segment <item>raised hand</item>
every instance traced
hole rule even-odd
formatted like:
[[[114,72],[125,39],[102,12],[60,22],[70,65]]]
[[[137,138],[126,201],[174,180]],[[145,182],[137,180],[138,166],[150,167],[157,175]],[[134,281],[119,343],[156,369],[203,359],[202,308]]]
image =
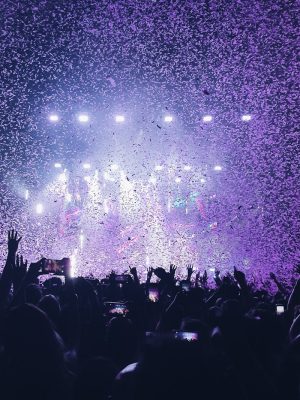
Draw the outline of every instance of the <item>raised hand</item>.
[[[206,285],[207,287],[208,275],[206,270],[204,270],[204,272],[202,276],[200,276],[200,281],[201,285],[205,287]]]
[[[173,278],[175,277],[175,273],[177,268],[174,264],[170,264],[169,272],[171,277]]]
[[[14,268],[13,269],[13,282],[14,290],[18,289],[18,288],[20,285],[25,276],[27,271],[27,267],[28,263],[27,260],[24,262],[22,254],[21,256],[17,255],[16,259],[16,263]]]
[[[26,275],[26,279],[29,281],[35,280],[41,272],[44,261],[45,263],[45,258],[42,258],[42,259],[35,263],[31,263],[29,267]]]
[[[238,284],[242,285],[246,284],[246,279],[245,274],[241,271],[237,270],[235,266],[234,268],[234,277]]]
[[[134,276],[133,277],[137,276],[137,271],[136,267],[130,267],[129,265],[129,269],[130,273]]]
[[[190,280],[192,275],[194,271],[193,265],[191,264],[189,264],[186,266],[187,270],[187,280]]]
[[[151,267],[150,266],[147,270],[147,281],[150,281],[153,273],[154,271],[155,270]]]
[[[8,249],[9,253],[11,253],[16,254],[16,253],[18,249],[19,243],[22,238],[23,237],[19,237],[18,239],[18,232],[13,229],[8,231]]]

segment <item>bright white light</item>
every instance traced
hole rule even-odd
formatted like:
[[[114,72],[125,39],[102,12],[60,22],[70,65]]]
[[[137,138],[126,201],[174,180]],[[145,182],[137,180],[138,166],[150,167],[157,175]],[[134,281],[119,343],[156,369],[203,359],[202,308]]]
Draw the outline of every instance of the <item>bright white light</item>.
[[[155,166],[155,171],[162,171],[164,167],[162,165],[159,165]]]
[[[79,237],[80,245],[81,250],[83,248],[84,238],[84,236],[82,232],[81,233]]]
[[[76,267],[77,263],[77,259],[76,255],[77,253],[76,249],[75,251],[70,257],[71,266],[70,275],[73,278],[75,275]]]
[[[83,178],[88,184],[91,180],[91,177],[89,176],[84,176]]]
[[[27,188],[25,191],[25,200],[28,200],[29,196],[29,191]]]
[[[111,170],[114,171],[118,170],[118,168],[119,168],[117,164],[112,164],[111,166]]]
[[[247,114],[246,114],[242,116],[242,121],[248,122],[252,119],[251,115]]]
[[[191,166],[189,165],[185,165],[183,169],[186,171],[190,171],[191,170]]]
[[[205,183],[207,181],[203,178],[201,178],[200,181],[201,183]]]
[[[116,115],[115,117],[115,121],[118,123],[123,122],[125,121],[125,117],[122,115]]]
[[[156,177],[152,176],[149,178],[149,183],[156,184],[157,180]]]
[[[214,168],[215,171],[221,171],[222,170],[222,166],[218,165],[217,164]]]
[[[85,114],[81,114],[79,115],[78,116],[78,121],[84,123],[89,121],[89,116]]]
[[[212,117],[211,115],[205,115],[203,118],[203,122],[211,122],[213,118]]]
[[[48,118],[50,120],[48,121],[54,122],[58,122],[59,120],[59,116],[56,114],[50,114]]]
[[[71,202],[72,200],[72,195],[68,192],[67,191],[65,198],[65,199],[67,202]]]
[[[40,203],[39,202],[36,206],[36,213],[38,214],[42,214],[44,210],[44,208],[42,204]]]
[[[180,177],[176,177],[175,180],[176,183],[180,183],[181,182],[181,178]]]
[[[169,123],[170,122],[174,121],[173,120],[173,117],[169,115],[167,116],[165,116],[164,121]]]
[[[62,164],[57,162],[57,163],[54,164],[54,167],[57,168],[61,168],[62,166]]]
[[[91,165],[88,163],[84,163],[83,165],[83,169],[86,169],[87,170],[91,168]]]
[[[60,182],[64,182],[67,178],[67,176],[65,172],[62,173],[58,175],[58,179]]]
[[[215,272],[215,268],[211,267],[213,268],[209,268],[209,271],[214,272]]]

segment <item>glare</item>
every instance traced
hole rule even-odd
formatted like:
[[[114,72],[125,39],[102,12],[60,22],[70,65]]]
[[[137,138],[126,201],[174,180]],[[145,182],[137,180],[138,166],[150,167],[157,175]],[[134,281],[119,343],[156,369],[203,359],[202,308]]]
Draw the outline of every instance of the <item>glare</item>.
[[[114,171],[118,170],[118,168],[119,168],[117,164],[112,164],[111,166],[111,170]]]
[[[28,200],[29,196],[29,191],[27,188],[25,191],[25,200]]]
[[[191,166],[189,165],[185,165],[184,168],[185,171],[190,171],[191,170]]]
[[[162,165],[159,165],[155,166],[155,171],[162,171],[164,167]]]
[[[62,164],[57,162],[55,164],[54,162],[54,167],[57,168],[61,168],[62,166]]]
[[[221,171],[222,170],[222,166],[218,165],[217,164],[214,168],[215,171]]]
[[[48,121],[54,122],[58,122],[59,120],[59,116],[56,114],[50,114],[48,119],[50,120]]]
[[[67,178],[67,176],[65,172],[62,173],[58,175],[58,180],[61,182],[65,181]]]
[[[180,183],[181,182],[181,178],[180,177],[176,177],[175,180],[176,183]]]
[[[207,181],[203,178],[201,178],[200,181],[201,183],[205,183]]]
[[[149,178],[149,183],[156,184],[157,180],[156,177],[153,176]]]
[[[89,176],[84,176],[83,178],[88,184],[91,180],[91,177]]]
[[[83,165],[83,169],[86,169],[87,170],[91,168],[91,165],[88,163],[84,163]]]
[[[81,250],[83,247],[84,240],[84,236],[82,232],[82,230],[79,236],[80,246]]]
[[[71,266],[70,275],[73,278],[75,275],[76,267],[77,263],[77,259],[76,255],[77,253],[76,249],[75,251],[70,257]]]
[[[71,193],[68,193],[67,191],[65,198],[65,199],[67,202],[71,202],[72,201],[72,197]]]
[[[125,117],[122,115],[116,115],[115,117],[115,121],[119,123],[122,122],[126,121],[125,120]]]
[[[39,202],[36,206],[36,213],[38,214],[42,214],[44,210],[44,208],[42,204],[40,203]]]
[[[247,114],[246,114],[242,116],[242,121],[248,122],[252,119],[251,115]]]
[[[173,120],[173,117],[169,115],[167,116],[165,116],[164,121],[169,123],[170,122],[174,121]]]
[[[81,122],[83,122],[84,123],[89,121],[89,116],[85,114],[80,114],[78,117],[78,121]]]
[[[203,118],[203,122],[211,122],[213,118],[212,117],[211,115],[205,115]]]

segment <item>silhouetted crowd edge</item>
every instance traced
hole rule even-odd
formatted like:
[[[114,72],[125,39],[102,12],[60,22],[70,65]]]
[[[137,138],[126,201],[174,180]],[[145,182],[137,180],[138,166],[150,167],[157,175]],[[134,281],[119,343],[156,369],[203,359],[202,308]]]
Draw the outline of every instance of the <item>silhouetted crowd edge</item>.
[[[148,268],[146,282],[140,283],[138,270],[131,267],[127,274],[118,275],[112,271],[102,281],[89,277],[71,277],[71,267],[67,258],[59,262],[44,259],[28,265],[18,253],[18,247],[21,239],[14,230],[8,232],[8,246],[7,259],[0,278],[0,399],[128,400],[193,399],[221,400],[300,399],[300,279],[296,282],[292,290],[281,284],[272,272],[270,278],[278,288],[276,295],[258,288],[248,282],[243,272],[235,268],[231,274],[222,275],[215,270],[214,285],[208,284],[207,272],[197,274],[192,265],[188,265],[186,280],[176,280],[176,267],[172,264],[167,271],[161,267]],[[62,275],[45,275],[53,268]],[[46,279],[41,282],[42,274]]]

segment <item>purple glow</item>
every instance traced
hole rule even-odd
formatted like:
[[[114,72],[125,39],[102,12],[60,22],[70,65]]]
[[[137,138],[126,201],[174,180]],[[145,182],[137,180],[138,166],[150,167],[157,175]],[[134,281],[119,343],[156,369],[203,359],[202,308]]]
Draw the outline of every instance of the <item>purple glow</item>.
[[[50,258],[72,257],[74,275],[91,273],[103,277],[111,267],[122,273],[130,266],[136,266],[144,278],[147,266],[178,264],[178,273],[184,273],[186,263],[192,263],[201,270],[213,268],[231,272],[234,264],[257,281],[272,270],[283,280],[289,280],[300,257],[298,234],[300,230],[299,212],[300,174],[297,87],[298,71],[295,63],[298,31],[295,21],[296,7],[285,2],[244,2],[238,8],[235,2],[211,2],[187,0],[177,2],[117,0],[104,6],[95,0],[86,3],[80,0],[77,8],[72,2],[35,2],[26,8],[21,2],[4,2],[1,10],[3,22],[0,63],[3,74],[0,106],[0,173],[1,223],[2,233],[14,226],[22,235],[22,254],[31,262],[43,255]],[[54,168],[67,168],[66,179],[57,179],[62,170]],[[0,254],[2,265],[5,261],[5,245],[3,241]],[[37,203],[42,205],[41,212],[37,212]]]

